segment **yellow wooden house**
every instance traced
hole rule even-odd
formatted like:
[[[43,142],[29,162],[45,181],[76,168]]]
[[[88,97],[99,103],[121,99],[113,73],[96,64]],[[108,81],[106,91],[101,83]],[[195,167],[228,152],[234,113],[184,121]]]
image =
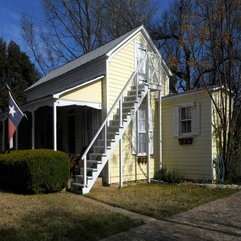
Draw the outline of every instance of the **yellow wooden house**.
[[[211,105],[202,95],[194,94],[188,94],[174,97],[169,95],[169,80],[172,75],[165,62],[144,27],[141,26],[51,72],[32,85],[26,90],[27,102],[22,108],[29,118],[22,121],[15,135],[14,149],[45,148],[80,154],[83,163],[80,172],[71,183],[71,189],[77,192],[88,193],[97,179],[101,174],[104,184],[117,183],[122,186],[123,182],[146,179],[149,183],[155,172],[164,164],[169,168],[177,168],[184,172],[187,178],[204,179],[213,180],[211,123],[205,122],[210,117]],[[0,117],[2,121],[0,138],[3,151],[7,149],[7,115],[3,113]],[[180,119],[181,112],[186,119]],[[184,143],[192,140],[192,144]],[[182,130],[182,124],[186,129]],[[199,117],[204,116],[205,120]]]

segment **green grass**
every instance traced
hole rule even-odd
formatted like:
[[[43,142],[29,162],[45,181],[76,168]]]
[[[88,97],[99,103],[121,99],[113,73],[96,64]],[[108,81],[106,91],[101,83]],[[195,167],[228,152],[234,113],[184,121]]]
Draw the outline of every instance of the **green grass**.
[[[100,206],[92,205],[80,199],[80,196],[67,193],[59,193],[43,195],[21,195],[11,194],[4,192],[0,192],[0,241],[35,241],[42,240],[40,241],[55,240],[59,241],[92,240],[97,240],[128,229],[141,224],[141,222],[130,218],[126,216],[112,212]]]
[[[143,214],[160,219],[162,219],[192,208],[204,203],[212,201],[216,199],[224,197],[236,192],[235,190],[225,189],[209,189],[197,187],[193,187],[172,185],[166,184],[162,185],[154,184],[138,184],[136,185],[131,185],[122,189],[101,187],[95,188],[87,195],[92,198],[103,202],[139,213]]]

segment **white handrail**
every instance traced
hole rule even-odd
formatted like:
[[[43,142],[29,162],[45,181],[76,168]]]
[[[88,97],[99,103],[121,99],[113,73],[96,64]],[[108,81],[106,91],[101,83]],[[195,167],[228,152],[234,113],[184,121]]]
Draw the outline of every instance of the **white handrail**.
[[[152,61],[148,61],[151,55],[151,53],[147,53],[140,63],[137,68],[132,74],[127,82],[119,95],[112,106],[107,115],[105,119],[100,127],[92,140],[86,149],[81,158],[83,160],[84,160],[83,166],[84,170],[83,175],[84,173],[84,184],[86,187],[87,181],[86,182],[87,176],[87,155],[93,145],[97,139],[103,128],[105,128],[104,139],[104,149],[106,152],[107,144],[107,126],[108,120],[112,113],[115,108],[116,108],[117,104],[119,104],[120,110],[119,114],[122,115],[122,110],[121,108],[123,95],[130,83],[138,73],[139,70],[146,60],[148,65],[147,68],[148,68],[147,73],[148,74],[147,78],[149,78],[149,68],[150,68],[149,64],[154,64],[150,62]],[[138,81],[137,77],[135,82],[136,86],[136,98],[138,98]],[[121,123],[123,120],[121,115],[120,117],[119,122],[120,120],[120,125],[123,123]]]
[[[119,100],[122,96],[127,87],[133,78],[137,74],[139,70],[141,65],[143,64],[147,57],[147,53],[137,68],[135,72],[134,71],[128,81],[124,87],[116,100],[112,106],[112,107],[109,111],[106,118],[105,119],[99,129],[89,145],[83,154],[81,158],[82,159],[84,159],[87,154],[96,140],[102,130],[107,122],[112,112],[116,106],[116,105],[119,101]]]

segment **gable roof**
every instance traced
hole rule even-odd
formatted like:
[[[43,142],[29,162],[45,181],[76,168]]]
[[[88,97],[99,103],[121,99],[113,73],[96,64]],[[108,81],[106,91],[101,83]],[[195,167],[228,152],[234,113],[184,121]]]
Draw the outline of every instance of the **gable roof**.
[[[143,28],[145,27],[141,26],[140,26],[123,35],[122,35],[118,38],[111,41],[87,53],[64,65],[50,72],[35,83],[25,90],[27,91],[48,81],[72,70],[93,60],[101,57],[105,55],[106,55],[117,46],[121,45],[123,41],[125,41],[132,37],[134,35]]]

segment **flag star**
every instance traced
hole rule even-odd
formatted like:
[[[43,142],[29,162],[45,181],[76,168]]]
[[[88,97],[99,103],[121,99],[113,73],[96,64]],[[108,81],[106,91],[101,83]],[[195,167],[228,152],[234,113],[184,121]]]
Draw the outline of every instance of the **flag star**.
[[[14,115],[16,112],[14,109],[14,104],[11,108],[11,106],[9,106],[9,114],[11,114],[14,119]]]

